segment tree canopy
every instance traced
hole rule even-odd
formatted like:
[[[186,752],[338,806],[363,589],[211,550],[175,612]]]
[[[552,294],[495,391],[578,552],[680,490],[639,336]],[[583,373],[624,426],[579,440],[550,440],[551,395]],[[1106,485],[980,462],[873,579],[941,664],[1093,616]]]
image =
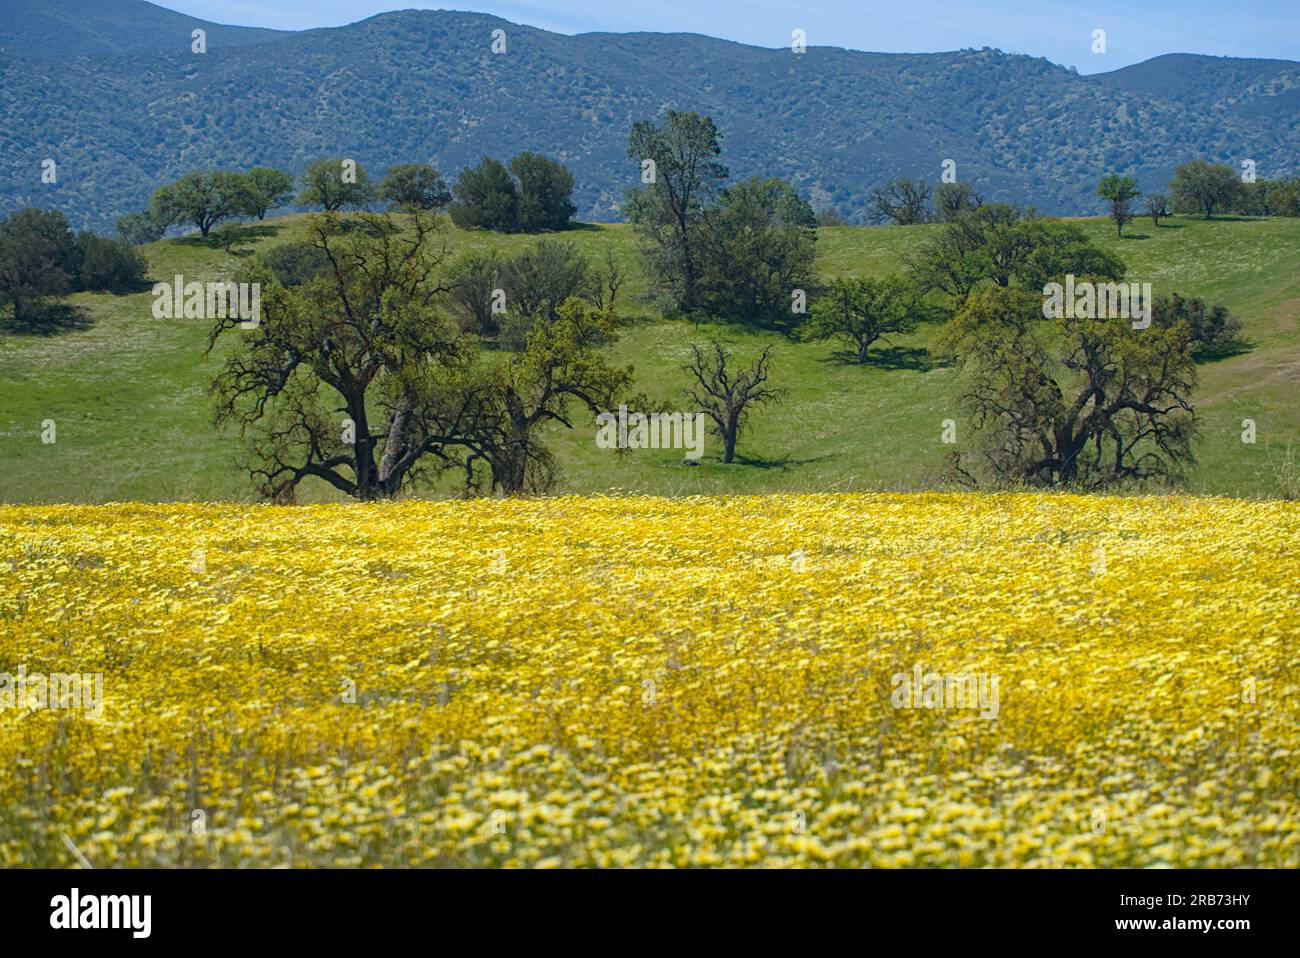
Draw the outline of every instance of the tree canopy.
[[[1005,287],[1014,285],[1038,291],[1048,282],[1057,281],[1069,274],[1080,276],[1091,274],[1118,281],[1125,273],[1124,264],[1112,254],[1089,243],[1085,233],[1075,225],[1028,216],[1012,206],[991,203],[955,217],[933,238],[926,241],[910,262],[912,274],[923,290],[943,290],[959,305],[977,286],[987,283]]]
[[[1109,202],[1109,217],[1116,223],[1117,235],[1122,235],[1123,226],[1134,218],[1133,201],[1142,194],[1133,177],[1111,174],[1102,179],[1097,189],[1097,194]]]
[[[809,291],[815,283],[816,215],[790,184],[781,180],[753,177],[727,188],[705,211],[695,255],[699,306],[719,317],[756,322],[788,322],[797,316],[792,311],[795,290]]]
[[[478,341],[445,313],[445,251],[436,241],[437,221],[415,208],[400,222],[390,214],[362,213],[346,231],[337,214],[318,214],[309,221],[306,246],[318,255],[295,254],[291,264],[316,262],[286,285],[270,261],[256,260],[240,278],[261,284],[261,316],[251,330],[235,317],[218,320],[209,336],[209,352],[222,336],[239,336],[213,385],[217,423],[234,425],[250,442],[249,472],[265,498],[292,502],[301,483],[314,477],[358,500],[388,498],[441,470],[462,468],[468,488],[485,485],[512,493],[548,487],[553,462],[540,431],[549,423],[571,424],[568,411],[574,401],[590,409],[609,402],[630,379],[630,372],[609,367],[598,350],[613,335],[612,318],[573,298],[557,306],[554,319],[534,325],[521,355],[487,359],[475,347]]]
[[[251,191],[246,176],[235,172],[215,170],[189,172],[176,181],[156,189],[152,199],[152,212],[159,222],[168,226],[179,223],[187,223],[196,226],[203,237],[207,237],[214,226],[221,221],[246,213],[253,203]]]
[[[870,345],[889,336],[912,331],[920,320],[922,308],[919,296],[913,285],[903,277],[895,275],[880,279],[864,278],[837,278],[832,280],[826,292],[817,298],[803,332],[804,338],[818,340],[836,337],[844,339],[853,346],[857,364],[866,364]]]
[[[1170,183],[1170,189],[1176,205],[1185,211],[1202,211],[1206,219],[1210,218],[1216,208],[1229,207],[1243,198],[1242,183],[1233,168],[1224,164],[1214,164],[1198,159],[1178,166]]]
[[[272,209],[284,205],[292,197],[295,185],[294,177],[285,171],[267,167],[255,167],[244,174],[248,191],[246,202],[243,212],[256,217],[259,221],[264,219],[267,212]]]
[[[454,188],[455,202],[451,204],[450,215],[457,226],[466,229],[484,229],[502,232],[535,232],[564,230],[577,210],[571,199],[574,186],[573,175],[562,163],[538,154],[526,152],[518,155],[507,166],[489,157],[462,171]]]
[[[441,174],[432,166],[425,164],[402,164],[390,168],[380,186],[380,195],[390,203],[390,208],[406,210],[413,209],[428,211],[443,209],[451,202],[451,195]]]
[[[711,118],[692,112],[669,111],[662,125],[643,120],[635,123],[629,136],[628,156],[640,165],[642,185],[627,190],[623,211],[641,237],[660,296],[675,309],[688,312],[698,306],[698,238],[708,202],[720,191],[729,171],[718,159],[721,153],[719,134]]]
[[[1028,289],[986,285],[970,294],[945,331],[939,353],[964,371],[963,395],[981,441],[970,479],[981,473],[994,480],[1039,486],[1058,485],[1099,486],[1124,479],[1177,479],[1193,460],[1191,445],[1196,423],[1189,395],[1197,380],[1186,324],[1135,330],[1127,321],[1064,317],[1047,324],[1041,321],[1041,297]]]
[[[375,199],[376,193],[368,172],[362,165],[351,159],[333,158],[313,162],[302,174],[296,205],[306,208],[318,207],[326,212],[337,212],[345,208],[364,209]]]

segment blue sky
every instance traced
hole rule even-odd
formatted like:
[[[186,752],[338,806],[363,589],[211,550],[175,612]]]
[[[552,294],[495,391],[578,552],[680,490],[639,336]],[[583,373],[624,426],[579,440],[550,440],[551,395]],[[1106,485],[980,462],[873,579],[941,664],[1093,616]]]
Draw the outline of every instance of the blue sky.
[[[820,0],[805,4],[760,0],[531,0],[424,3],[412,0],[164,0],[160,5],[215,22],[288,29],[343,25],[390,9],[449,7],[483,12],[557,32],[624,31],[695,32],[767,47],[786,46],[795,27],[806,31],[809,46],[826,45],[881,52],[926,52],[988,46],[1047,58],[1085,73],[1107,71],[1171,51],[1300,60],[1300,0],[1072,0],[903,0]],[[1096,54],[1091,51],[1093,30],[1106,30],[1106,53]]]

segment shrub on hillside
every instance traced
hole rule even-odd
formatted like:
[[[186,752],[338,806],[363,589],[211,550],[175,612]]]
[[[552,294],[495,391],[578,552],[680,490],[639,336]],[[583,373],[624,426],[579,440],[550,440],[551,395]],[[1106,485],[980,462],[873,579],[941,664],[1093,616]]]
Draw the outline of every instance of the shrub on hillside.
[[[496,250],[471,249],[461,255],[448,270],[446,295],[450,310],[462,330],[470,331],[487,338],[495,338],[499,332],[498,313],[494,311],[495,303],[505,295],[501,285],[502,257]]]
[[[124,240],[101,237],[91,232],[84,232],[77,238],[82,257],[80,266],[78,288],[83,290],[122,293],[136,291],[144,282],[148,264],[147,257]]]
[[[574,175],[560,162],[531,152],[518,154],[511,162],[510,169],[518,183],[517,230],[524,232],[557,231],[565,228],[577,210],[571,198],[574,187]]]
[[[484,229],[505,232],[514,231],[518,213],[518,189],[508,170],[501,162],[486,156],[479,164],[462,171],[453,189],[455,200],[448,211],[455,225],[463,229]]]
[[[506,349],[523,350],[530,331],[540,322],[555,322],[560,308],[568,299],[575,298],[590,302],[590,279],[588,263],[571,242],[543,239],[534,246],[505,262],[500,272],[508,310],[500,326],[500,344]]]
[[[158,220],[151,210],[147,210],[124,215],[118,218],[115,225],[118,238],[135,247],[160,240],[167,226]]]
[[[60,212],[29,208],[16,211],[0,221],[0,303],[10,308],[15,325],[28,328],[40,328],[50,319],[49,300],[75,287],[79,270],[79,247],[65,216]]]
[[[1171,327],[1181,319],[1187,323],[1193,356],[1198,360],[1225,356],[1238,351],[1245,345],[1239,336],[1243,325],[1223,305],[1212,305],[1202,298],[1185,298],[1176,292],[1172,296],[1156,298],[1152,307],[1152,324],[1162,328]]]
[[[508,167],[487,156],[478,164],[462,171],[453,190],[455,197],[449,211],[454,223],[463,229],[484,229],[502,232],[537,232],[565,229],[576,211],[571,197],[574,186],[573,175],[562,163],[537,154],[525,152],[515,157]]]
[[[272,272],[278,282],[286,288],[297,286],[322,274],[331,267],[326,252],[317,247],[306,243],[289,243],[275,247],[258,257]]]

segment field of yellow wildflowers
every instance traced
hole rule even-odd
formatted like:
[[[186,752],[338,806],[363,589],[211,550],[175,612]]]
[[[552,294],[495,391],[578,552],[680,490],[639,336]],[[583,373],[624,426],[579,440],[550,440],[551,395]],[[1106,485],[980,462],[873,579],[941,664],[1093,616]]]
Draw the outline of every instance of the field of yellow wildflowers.
[[[936,494],[727,497],[718,499],[578,498],[330,506],[160,505],[0,507],[0,671],[11,675],[0,720],[0,866],[71,865],[76,847],[94,866],[583,866],[587,865],[936,866],[1300,866],[1300,667],[1297,656],[1300,508],[1289,503],[1180,498]],[[936,673],[996,678],[997,708],[969,708],[941,697],[899,704],[900,677]],[[102,675],[98,716],[34,693],[33,676]]]

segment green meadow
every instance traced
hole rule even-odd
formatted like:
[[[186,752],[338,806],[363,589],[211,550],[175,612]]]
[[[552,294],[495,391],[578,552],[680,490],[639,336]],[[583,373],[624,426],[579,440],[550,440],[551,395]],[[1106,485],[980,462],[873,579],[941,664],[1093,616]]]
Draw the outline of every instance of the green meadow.
[[[599,261],[610,247],[629,275],[620,295],[621,337],[611,348],[614,360],[635,367],[636,389],[666,408],[682,408],[689,345],[715,335],[747,361],[765,345],[775,345],[773,383],[788,390],[783,403],[755,409],[733,466],[717,463],[718,445],[710,435],[700,466],[686,465],[679,450],[638,450],[619,455],[596,447],[593,417],[581,415],[574,430],[556,428],[548,435],[561,465],[556,492],[631,492],[669,495],[930,488],[944,484],[943,420],[955,420],[959,447],[970,437],[954,370],[936,365],[929,352],[938,330],[934,325],[874,347],[867,367],[849,364],[837,342],[803,343],[776,332],[666,320],[644,301],[635,237],[626,225],[584,225],[560,235]],[[229,500],[254,499],[253,489],[239,462],[244,448],[238,436],[214,430],[208,389],[222,354],[205,355],[208,325],[204,320],[155,320],[150,291],[128,295],[78,294],[68,299],[85,320],[50,336],[0,332],[0,500],[11,502]],[[1201,366],[1194,401],[1200,423],[1197,460],[1185,486],[1191,493],[1255,497],[1278,496],[1289,450],[1300,451],[1300,219],[1202,219],[1175,216],[1157,228],[1138,220],[1118,239],[1108,219],[1078,220],[1093,241],[1121,256],[1133,281],[1150,282],[1156,295],[1176,292],[1224,304],[1242,321],[1248,350]],[[267,248],[302,238],[304,216],[293,216],[229,230],[229,241],[188,237],[147,245],[150,281],[229,279],[241,262]],[[823,278],[894,272],[935,227],[823,228],[818,231],[818,269]],[[508,253],[536,242],[536,237],[460,232],[447,223],[444,234],[449,252],[490,244]],[[304,490],[303,499],[332,500],[338,494],[321,484]],[[1242,419],[1256,422],[1257,443],[1242,443]],[[457,494],[450,477],[422,494]],[[55,421],[56,442],[42,442],[42,423]]]

